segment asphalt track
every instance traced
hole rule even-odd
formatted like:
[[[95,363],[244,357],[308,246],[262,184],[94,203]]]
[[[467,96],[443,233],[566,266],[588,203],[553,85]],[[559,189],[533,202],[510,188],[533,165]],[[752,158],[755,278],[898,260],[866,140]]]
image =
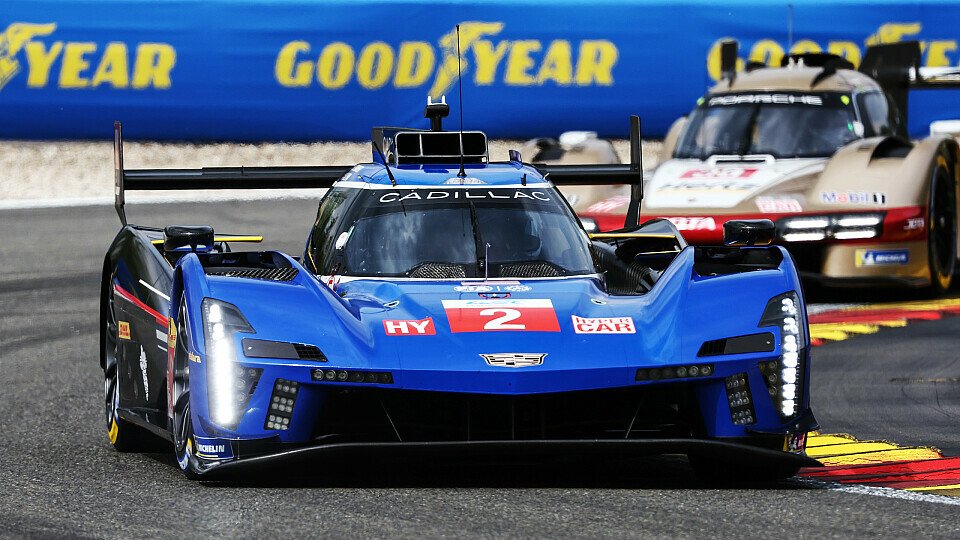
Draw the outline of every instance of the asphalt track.
[[[756,537],[959,537],[960,506],[836,490],[815,483],[791,480],[769,488],[717,488],[698,483],[682,458],[649,458],[625,465],[570,460],[560,464],[457,464],[317,463],[310,475],[272,475],[238,487],[185,481],[169,454],[118,454],[108,444],[102,420],[102,377],[96,357],[98,275],[105,249],[119,227],[111,207],[0,211],[0,535],[12,537],[89,536],[93,537],[474,536],[636,536],[703,537],[709,535]],[[813,349],[813,406],[825,432],[848,432],[861,439],[888,439],[903,445],[933,445],[950,455],[960,455],[960,316],[890,328]],[[211,223],[221,232],[266,234],[269,246],[298,254],[317,207],[314,201],[273,201],[195,205],[129,206],[131,220],[142,224]],[[871,301],[856,294],[840,301]],[[814,290],[817,300],[832,301],[830,296]]]

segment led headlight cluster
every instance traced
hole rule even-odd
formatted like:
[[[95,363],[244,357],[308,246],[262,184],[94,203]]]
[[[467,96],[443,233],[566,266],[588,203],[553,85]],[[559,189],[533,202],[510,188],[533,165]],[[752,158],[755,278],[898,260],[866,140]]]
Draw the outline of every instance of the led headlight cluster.
[[[202,310],[205,333],[206,363],[206,373],[210,414],[214,423],[231,429],[236,427],[248,403],[252,392],[260,376],[260,369],[246,368],[237,363],[237,355],[234,344],[234,333],[253,333],[254,331],[237,307],[228,303],[206,297],[202,304]]]
[[[797,414],[802,396],[803,359],[805,354],[806,344],[805,323],[800,308],[798,295],[794,292],[788,292],[770,300],[761,319],[759,326],[779,326],[781,335],[781,355],[779,360],[760,362],[760,369],[775,405],[782,419],[786,420]]]
[[[681,378],[692,378],[709,376],[713,374],[714,369],[712,364],[696,364],[698,365],[671,366],[660,368],[641,368],[636,371],[635,381],[650,381]]]
[[[848,214],[817,216],[803,216],[781,219],[778,223],[778,230],[782,239],[787,242],[812,242],[830,239],[841,240],[866,239],[877,237],[881,235],[884,215],[880,213],[859,213],[857,214]]]
[[[746,425],[755,423],[755,414],[748,379],[746,373],[740,373],[727,377],[725,381],[726,393],[732,421],[737,425]]]
[[[277,379],[275,383],[265,424],[265,429],[276,430],[288,430],[290,424],[297,396],[299,392],[299,382],[282,379]]]
[[[313,380],[320,382],[335,382],[364,383],[393,384],[393,377],[391,372],[374,372],[347,370],[329,369],[315,369],[312,373]]]

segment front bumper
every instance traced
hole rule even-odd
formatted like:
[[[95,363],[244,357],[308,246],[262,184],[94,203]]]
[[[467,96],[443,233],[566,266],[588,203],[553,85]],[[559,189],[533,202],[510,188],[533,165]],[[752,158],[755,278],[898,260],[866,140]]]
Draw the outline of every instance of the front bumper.
[[[474,459],[493,458],[519,461],[555,457],[626,459],[654,455],[679,454],[710,457],[724,462],[749,464],[754,467],[820,467],[821,463],[803,454],[763,448],[739,442],[703,439],[630,439],[626,440],[547,440],[527,441],[505,440],[475,441],[390,442],[325,444],[306,446],[238,460],[213,464],[201,473],[204,479],[227,479],[240,472],[249,473],[280,466],[287,466],[300,462],[323,463],[334,459],[337,464],[349,459],[359,462],[383,464],[385,460],[417,460],[431,463],[438,459]]]

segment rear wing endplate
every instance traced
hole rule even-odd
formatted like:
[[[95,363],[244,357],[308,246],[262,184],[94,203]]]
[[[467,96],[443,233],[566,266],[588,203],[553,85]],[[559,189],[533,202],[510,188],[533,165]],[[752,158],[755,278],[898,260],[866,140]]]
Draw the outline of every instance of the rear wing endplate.
[[[591,185],[614,185],[625,184],[631,186],[631,196],[628,210],[625,221],[625,226],[636,226],[639,221],[639,210],[643,195],[643,183],[641,141],[641,125],[639,116],[634,115],[630,116],[630,164],[562,165],[532,164],[535,168],[549,180],[558,186]]]
[[[123,225],[127,224],[124,207],[125,203],[125,192],[131,190],[189,190],[212,189],[304,189],[329,188],[339,179],[351,170],[354,166],[253,167],[208,167],[196,169],[147,169],[125,170],[123,163],[123,143],[121,122],[115,121],[114,127],[115,197],[115,208]]]

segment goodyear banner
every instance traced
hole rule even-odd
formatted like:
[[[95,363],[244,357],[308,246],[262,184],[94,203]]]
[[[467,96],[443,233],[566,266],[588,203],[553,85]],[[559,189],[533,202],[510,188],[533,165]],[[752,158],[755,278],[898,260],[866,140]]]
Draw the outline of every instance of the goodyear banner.
[[[364,139],[373,125],[424,125],[422,114],[427,95],[446,96],[453,109],[446,126],[456,126],[458,84],[456,27],[459,23],[464,126],[498,137],[552,136],[569,129],[595,130],[606,136],[626,136],[628,113],[641,114],[646,136],[661,136],[719,76],[719,39],[736,38],[741,42],[741,60],[777,64],[788,51],[830,51],[858,63],[868,43],[915,39],[923,41],[925,66],[960,65],[960,1],[794,0],[791,7],[757,0],[671,2],[666,0],[519,0],[448,1],[168,0],[3,0],[0,4],[0,138],[110,138],[112,119],[123,119],[128,137],[145,139],[266,140]],[[911,97],[911,132],[924,133],[930,120],[960,117],[960,92],[927,90]]]

